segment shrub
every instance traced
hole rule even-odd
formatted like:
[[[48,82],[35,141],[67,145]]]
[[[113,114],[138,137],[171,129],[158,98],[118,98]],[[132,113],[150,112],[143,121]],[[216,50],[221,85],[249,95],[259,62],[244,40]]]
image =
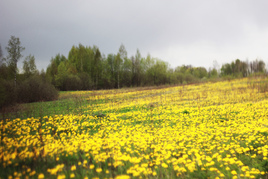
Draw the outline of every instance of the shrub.
[[[11,105],[15,103],[17,98],[17,93],[14,86],[14,81],[12,80],[8,80],[10,81],[6,80],[0,79],[0,105],[1,109],[2,107]]]
[[[187,73],[185,76],[184,80],[188,83],[194,83],[198,81],[197,78],[196,78],[191,74]]]
[[[53,100],[57,99],[58,95],[58,92],[53,85],[43,80],[42,79],[41,77],[37,76],[32,76],[19,85],[17,91],[18,95],[18,99],[17,102],[27,103],[28,102],[47,101]]]
[[[83,72],[84,73],[79,74],[79,77],[81,81],[81,90],[88,90],[92,88],[93,84],[93,83],[90,77],[87,73]]]
[[[65,90],[68,91],[77,90],[81,90],[82,88],[82,83],[81,79],[77,76],[73,75],[68,75],[68,76],[65,81],[64,83],[65,87]]]

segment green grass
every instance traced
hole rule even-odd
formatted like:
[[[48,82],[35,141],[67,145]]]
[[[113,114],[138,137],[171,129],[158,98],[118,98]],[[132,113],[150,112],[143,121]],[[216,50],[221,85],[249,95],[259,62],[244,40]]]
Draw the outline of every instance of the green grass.
[[[108,101],[100,100],[87,100],[85,99],[89,96],[78,96],[72,95],[72,94],[71,90],[70,92],[60,92],[60,96],[58,100],[53,101],[41,102],[28,103],[22,104],[17,104],[13,106],[8,107],[0,112],[0,119],[8,119],[6,118],[12,119],[19,118],[23,119],[32,117],[36,118],[40,117],[57,115],[74,114],[85,114],[86,110],[85,108],[89,105],[95,105],[107,102]]]

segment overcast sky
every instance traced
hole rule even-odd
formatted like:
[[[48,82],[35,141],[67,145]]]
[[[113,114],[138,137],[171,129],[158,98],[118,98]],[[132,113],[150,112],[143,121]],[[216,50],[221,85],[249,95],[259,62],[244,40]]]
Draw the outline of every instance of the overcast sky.
[[[68,53],[73,45],[98,46],[102,54],[108,55],[110,53],[116,54],[121,44],[125,45],[129,57],[136,54],[137,47],[145,58],[149,52],[152,57],[156,57],[169,63],[171,67],[190,64],[196,66],[213,67],[213,61],[216,60],[220,66],[225,63],[229,63],[236,59],[253,61],[258,58],[268,64],[268,0],[167,0],[97,0],[93,1],[87,0],[0,0],[0,42],[4,55],[8,55],[5,48],[11,35],[19,37],[22,44],[26,49],[23,53],[24,57],[30,54],[35,56],[38,69],[46,69],[52,57],[59,53],[68,57]],[[18,65],[22,66],[23,57]]]

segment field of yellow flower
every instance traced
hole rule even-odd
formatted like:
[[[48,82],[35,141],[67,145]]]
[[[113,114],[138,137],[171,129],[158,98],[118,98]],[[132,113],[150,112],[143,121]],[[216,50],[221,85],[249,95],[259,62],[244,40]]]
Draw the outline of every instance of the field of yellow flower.
[[[262,91],[260,86],[264,79],[250,79],[246,78],[238,80],[152,89],[140,88],[112,90],[73,92],[68,92],[68,95],[81,95],[84,102],[79,113],[59,115],[43,116],[36,118],[31,117],[24,119],[19,118],[2,120],[0,126],[1,141],[0,152],[0,178],[141,178],[264,178],[268,176],[268,92]]]

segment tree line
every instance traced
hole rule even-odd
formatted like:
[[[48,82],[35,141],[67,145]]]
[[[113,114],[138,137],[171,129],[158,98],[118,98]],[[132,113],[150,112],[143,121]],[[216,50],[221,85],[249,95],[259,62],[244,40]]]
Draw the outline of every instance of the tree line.
[[[26,56],[23,62],[23,73],[18,73],[17,62],[23,57],[22,53],[25,49],[21,44],[20,39],[12,35],[6,48],[8,55],[5,57],[3,57],[3,52],[0,44],[0,108],[18,103],[24,103],[40,101],[46,101],[53,100],[57,99],[58,95],[58,90],[50,83],[46,79],[46,75],[44,71],[40,72],[37,70],[35,62],[35,56],[31,55]]]
[[[129,57],[126,50],[125,46],[121,44],[117,53],[105,55],[101,53],[100,49],[96,46],[91,47],[80,44],[71,48],[66,58],[64,55],[58,54],[52,58],[46,70],[38,71],[35,64],[35,57],[32,55],[27,55],[23,61],[23,73],[18,73],[17,63],[22,57],[22,52],[25,48],[21,44],[19,39],[12,35],[6,48],[8,54],[5,58],[0,45],[0,96],[0,104],[7,99],[11,98],[7,91],[16,92],[22,94],[23,89],[26,93],[20,100],[17,94],[15,101],[30,102],[41,100],[51,100],[57,97],[55,89],[62,90],[88,90],[109,89],[127,87],[152,86],[157,85],[170,85],[194,83],[216,79],[220,77],[245,77],[255,73],[266,73],[265,64],[262,60],[257,60],[250,62],[237,59],[233,62],[222,65],[220,69],[213,67],[208,70],[203,67],[194,67],[190,65],[184,65],[173,68],[166,62],[160,59],[152,57],[150,54],[143,58],[138,48],[136,54]],[[28,96],[37,92],[28,93],[25,91],[33,89],[32,85],[36,88],[45,88],[50,94],[43,93],[38,94],[30,100]],[[36,89],[33,91],[38,91],[41,89]]]
[[[229,63],[224,64],[220,69],[213,68],[208,70],[203,67],[194,67],[190,65],[184,65],[176,67],[175,69],[171,68],[169,64],[161,59],[155,58],[148,54],[147,57],[142,57],[138,48],[135,55],[128,57],[127,52],[123,43],[116,54],[108,54],[107,57],[101,53],[98,47],[95,46],[91,47],[80,44],[77,46],[73,46],[69,52],[68,57],[58,54],[52,58],[46,72],[46,76],[49,82],[53,84],[57,88],[61,90],[89,90],[106,89],[126,87],[151,86],[158,85],[170,85],[196,83],[201,81],[205,81],[221,77],[245,77],[255,73],[266,73],[265,64],[262,60],[256,60],[251,62],[243,61],[237,59],[229,64]]]
[[[142,57],[138,48],[136,54],[130,57],[127,56],[127,52],[123,44],[119,48],[118,52],[115,54],[108,54],[107,57],[101,53],[98,47],[95,46],[91,47],[80,44],[77,46],[73,46],[69,52],[68,57],[58,54],[52,58],[46,72],[46,76],[49,82],[59,89],[62,90],[87,90],[106,89],[126,87],[151,86],[168,84],[169,85],[185,83],[193,83],[202,79],[215,77],[219,76],[216,70],[207,71],[204,67],[181,66],[174,69],[170,68],[168,63],[157,58],[151,57],[151,55],[147,55],[147,57]]]

